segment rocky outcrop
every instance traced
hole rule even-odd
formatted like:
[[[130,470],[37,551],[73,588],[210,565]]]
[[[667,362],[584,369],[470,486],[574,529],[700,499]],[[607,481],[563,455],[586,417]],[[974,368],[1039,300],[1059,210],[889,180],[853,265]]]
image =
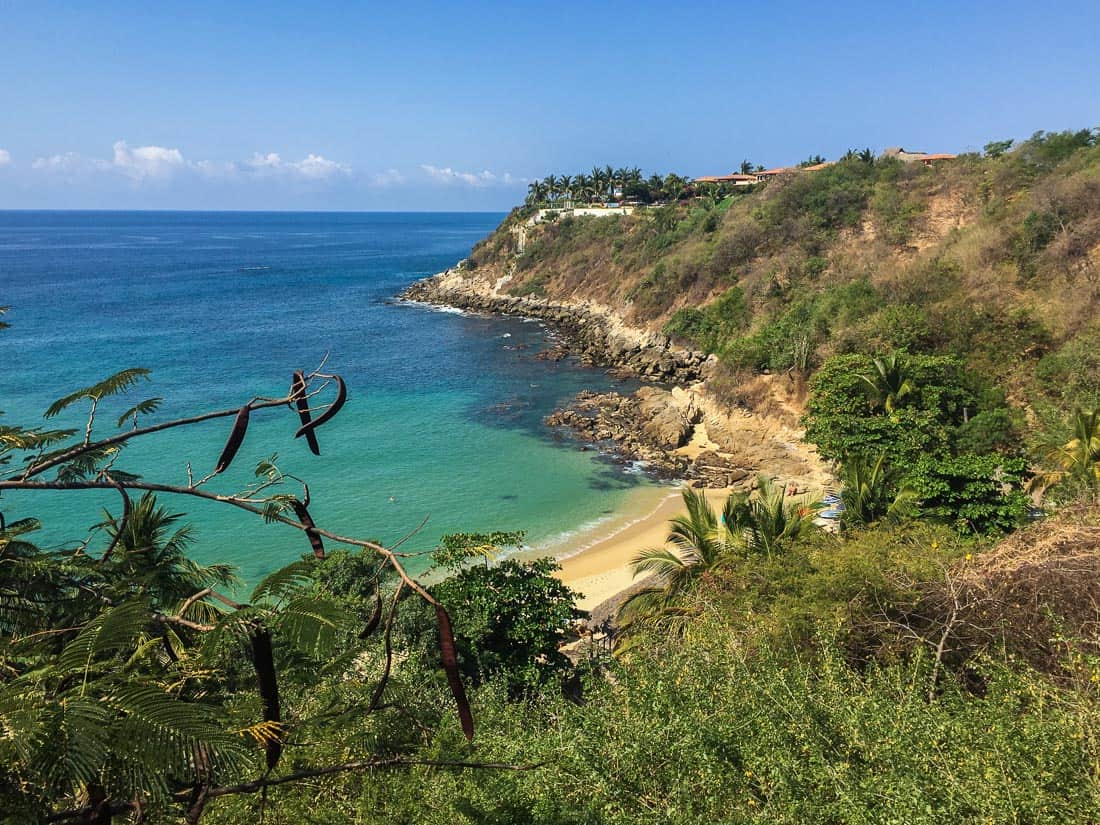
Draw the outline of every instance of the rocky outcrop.
[[[592,300],[575,301],[510,295],[503,291],[510,278],[505,274],[453,269],[416,283],[402,294],[403,299],[488,313],[538,318],[561,332],[561,339],[536,357],[555,360],[573,353],[585,362],[646,379],[676,385],[670,390],[648,385],[631,394],[581,392],[569,406],[546,417],[547,425],[568,428],[579,441],[596,444],[625,461],[644,461],[648,473],[663,478],[688,479],[708,487],[753,486],[760,472],[786,483],[791,493],[823,488],[830,478],[815,450],[800,440],[800,434],[775,418],[722,407],[705,390],[704,382],[715,362],[705,354],[676,347],[665,335],[627,325],[616,313]]]
[[[667,336],[627,326],[611,313],[590,302],[562,302],[539,297],[509,295],[500,291],[500,281],[493,283],[474,277],[466,277],[453,269],[414,284],[401,295],[402,299],[449,306],[474,311],[537,318],[546,322],[562,334],[563,341],[556,353],[547,356],[561,355],[563,347],[586,363],[608,367],[643,379],[671,383],[692,383],[706,376],[710,362],[705,353],[685,349],[674,345]]]
[[[744,412],[725,413],[717,409],[706,395],[694,389],[644,387],[631,394],[581,392],[569,406],[546,417],[548,426],[567,427],[578,440],[597,444],[627,461],[644,461],[648,470],[657,477],[687,479],[709,488],[752,487],[761,472],[788,485],[791,494],[825,486],[828,475],[815,453],[781,425]]]

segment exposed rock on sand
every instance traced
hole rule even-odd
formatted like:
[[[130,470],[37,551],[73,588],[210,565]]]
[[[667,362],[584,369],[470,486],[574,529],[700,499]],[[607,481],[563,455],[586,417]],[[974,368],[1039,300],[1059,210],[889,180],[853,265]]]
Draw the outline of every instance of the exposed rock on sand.
[[[800,434],[775,421],[740,410],[722,410],[698,388],[668,390],[645,386],[633,394],[581,392],[571,405],[546,417],[547,425],[567,427],[582,441],[604,444],[607,448],[629,460],[641,460],[658,477],[691,479],[708,488],[752,485],[760,472],[788,484],[793,493],[828,485],[828,474],[813,448],[799,440]]]

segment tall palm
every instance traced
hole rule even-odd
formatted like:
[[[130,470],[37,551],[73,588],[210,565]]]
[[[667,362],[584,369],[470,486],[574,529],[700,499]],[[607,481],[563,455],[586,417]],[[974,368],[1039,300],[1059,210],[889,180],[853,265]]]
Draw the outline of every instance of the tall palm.
[[[545,185],[543,181],[538,180],[531,182],[528,186],[528,195],[527,200],[528,204],[534,206],[545,201],[547,193]]]
[[[916,386],[911,379],[908,360],[901,353],[895,353],[888,356],[873,359],[873,372],[859,376],[870,393],[872,404],[885,410],[887,414],[893,413],[899,403],[914,392]]]
[[[558,177],[553,174],[550,174],[544,180],[544,185],[546,186],[548,198],[552,201],[557,199],[557,196],[559,192],[559,186],[560,186]]]
[[[566,199],[572,199],[574,182],[572,177],[568,175],[563,175],[559,177],[558,184],[561,192]]]
[[[589,198],[592,185],[590,176],[582,173],[575,176],[573,180],[574,192],[578,200],[586,200]]]
[[[885,464],[885,452],[872,460],[864,456],[853,456],[843,461],[841,501],[844,505],[842,521],[852,524],[871,524],[882,519],[897,520],[913,514],[916,510],[917,498],[916,490],[907,484],[899,487],[896,473]]]

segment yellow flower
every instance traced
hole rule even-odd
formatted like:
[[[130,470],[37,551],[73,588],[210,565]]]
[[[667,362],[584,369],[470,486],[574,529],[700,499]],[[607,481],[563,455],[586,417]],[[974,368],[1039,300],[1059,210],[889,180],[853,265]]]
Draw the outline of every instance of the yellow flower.
[[[973,555],[971,553],[967,553],[965,556],[965,561],[969,562],[973,559]]]

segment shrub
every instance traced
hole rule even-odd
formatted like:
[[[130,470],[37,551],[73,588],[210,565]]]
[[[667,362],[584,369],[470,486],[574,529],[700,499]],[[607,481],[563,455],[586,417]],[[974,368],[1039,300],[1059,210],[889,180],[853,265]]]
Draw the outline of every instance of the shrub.
[[[960,532],[982,534],[1010,532],[1025,521],[1029,500],[1023,491],[1023,478],[1027,468],[1026,460],[987,455],[962,454],[954,457],[923,457],[916,464],[908,479],[920,498],[922,515],[936,519],[952,526]]]
[[[460,666],[469,678],[479,681],[499,675],[516,689],[542,684],[570,670],[569,661],[558,651],[567,627],[578,615],[575,606],[576,594],[552,574],[560,568],[550,557],[527,562],[507,560],[494,565],[470,567],[434,586],[431,592],[451,611],[458,647]]]
[[[828,359],[810,382],[811,393],[805,417],[806,438],[816,444],[824,458],[838,459],[846,455],[875,455],[886,453],[888,464],[909,467],[922,455],[943,455],[952,449],[956,426],[961,423],[967,409],[977,414],[978,400],[961,360],[945,356],[914,355],[907,358],[904,369],[912,389],[889,414],[874,406],[868,396],[868,382],[861,376],[874,374],[874,366],[870,358],[862,355],[842,355]]]

